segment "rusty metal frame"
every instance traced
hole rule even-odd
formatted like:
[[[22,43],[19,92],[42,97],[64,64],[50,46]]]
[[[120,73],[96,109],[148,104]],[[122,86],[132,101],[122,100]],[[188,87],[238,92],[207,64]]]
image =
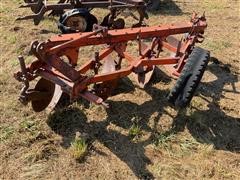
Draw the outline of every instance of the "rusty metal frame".
[[[106,28],[97,26],[93,32],[85,33],[78,33],[54,36],[44,42],[40,43],[36,41],[32,43],[31,49],[31,53],[36,56],[37,60],[32,63],[26,68],[22,58],[20,58],[21,66],[21,70],[15,74],[16,79],[25,83],[25,87],[22,91],[21,96],[26,96],[30,81],[40,76],[60,86],[64,92],[70,95],[71,99],[75,99],[82,97],[97,104],[104,104],[103,99],[94,94],[89,91],[88,86],[91,84],[107,82],[125,77],[132,73],[138,74],[140,68],[145,67],[145,73],[152,70],[155,65],[172,65],[171,72],[172,75],[178,77],[187,60],[187,58],[195,44],[202,41],[204,31],[207,26],[205,17],[198,17],[194,15],[191,21],[186,23],[154,26],[155,27],[145,27],[116,30],[107,30]],[[126,60],[127,67],[118,69],[114,72],[102,74],[98,74],[98,69],[101,65],[101,61],[112,52],[116,52],[120,59]],[[82,47],[92,45],[102,45],[104,44],[108,46],[100,52],[96,52],[94,58],[90,59],[87,63],[80,67],[79,69],[75,68],[79,59],[79,48]],[[126,47],[129,41],[137,41],[139,45],[138,50],[139,57],[135,57],[128,52]],[[178,34],[184,34],[188,33],[185,39],[179,40],[173,39],[178,43],[171,43],[168,38]],[[175,57],[160,57],[160,53],[165,49],[174,53]],[[151,45],[146,45],[144,51],[140,50],[143,44],[142,39],[152,39]],[[64,56],[68,57],[69,63],[63,61],[62,58]],[[90,71],[96,73],[91,76],[85,74]]]

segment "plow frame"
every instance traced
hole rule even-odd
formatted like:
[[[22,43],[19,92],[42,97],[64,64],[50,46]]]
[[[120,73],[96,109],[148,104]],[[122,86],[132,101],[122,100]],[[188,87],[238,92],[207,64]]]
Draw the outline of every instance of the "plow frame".
[[[82,97],[91,102],[101,105],[108,106],[104,103],[104,99],[93,93],[89,88],[89,84],[108,83],[111,85],[112,81],[125,77],[132,73],[139,75],[148,73],[152,71],[156,65],[172,65],[168,69],[174,77],[178,77],[180,74],[194,45],[203,41],[203,35],[204,31],[207,26],[206,20],[204,16],[200,17],[194,14],[191,21],[186,23],[154,26],[155,27],[145,27],[116,30],[109,30],[100,26],[95,26],[94,32],[84,33],[78,33],[62,35],[57,35],[49,39],[45,42],[40,43],[36,41],[31,44],[31,53],[36,56],[36,60],[26,67],[23,58],[19,57],[21,67],[21,71],[15,73],[15,78],[19,81],[23,82],[25,85],[21,92],[20,99],[22,103],[27,104],[33,97],[34,90],[29,89],[29,82],[33,80],[39,76],[61,87],[62,91],[70,95],[73,100]],[[79,59],[79,48],[91,45],[104,45],[108,45],[100,52],[95,52],[95,56],[78,69],[75,68]],[[102,60],[113,52],[118,53],[118,60],[116,64],[116,70],[112,72],[100,74],[97,72],[102,65]],[[127,41],[138,41],[138,51],[139,57],[135,57],[127,52]],[[164,48],[174,53],[174,56],[164,57],[159,57]],[[175,39],[172,35],[183,34],[187,33],[186,37],[179,40]],[[152,39],[150,45],[145,45],[143,42],[144,39]],[[127,61],[127,67],[121,68],[122,59]],[[67,57],[69,62],[64,62],[62,58],[63,56]],[[85,75],[89,71],[94,72],[94,75]]]

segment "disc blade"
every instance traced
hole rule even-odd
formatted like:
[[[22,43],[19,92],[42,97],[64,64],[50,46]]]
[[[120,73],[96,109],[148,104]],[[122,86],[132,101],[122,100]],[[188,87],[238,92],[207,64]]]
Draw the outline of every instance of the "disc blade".
[[[168,36],[166,39],[167,42],[174,47],[178,48],[177,47],[179,43],[179,40],[177,39],[173,36]]]
[[[115,71],[115,65],[116,67],[113,57],[110,55],[106,57],[105,56],[104,61],[101,73],[103,74],[113,72]]]
[[[100,97],[105,101],[108,97],[112,95],[113,90],[115,89],[118,83],[118,79],[114,79],[116,80],[105,81],[97,84],[95,84],[95,91],[96,95]],[[105,74],[114,72],[116,69],[116,61],[115,63],[114,59],[111,54],[104,58],[103,63],[103,65],[100,74]]]
[[[41,92],[45,92],[49,95],[47,96],[42,97],[42,99],[34,100],[32,102],[32,107],[35,112],[40,112],[47,108],[48,107],[51,109],[53,109],[57,103],[60,98],[62,94],[61,88],[56,85],[50,81],[47,80],[43,78],[41,78],[37,83],[34,90],[37,91]]]
[[[144,71],[140,73],[134,74],[133,75],[137,83],[140,88],[144,88],[149,81],[150,81],[152,76],[154,72],[155,66],[152,67],[154,68],[146,73]]]
[[[154,72],[155,66],[154,66],[151,68],[153,69],[147,72],[145,72],[144,67],[141,67],[138,69],[139,73],[133,74],[134,78],[135,79],[137,83],[140,88],[144,88],[146,84],[150,81],[152,76]],[[141,52],[143,53],[148,47],[148,45],[143,42],[141,42]]]
[[[63,94],[63,92],[60,86],[55,84],[54,93],[51,101],[47,107],[46,110],[50,112],[51,111],[55,108]]]

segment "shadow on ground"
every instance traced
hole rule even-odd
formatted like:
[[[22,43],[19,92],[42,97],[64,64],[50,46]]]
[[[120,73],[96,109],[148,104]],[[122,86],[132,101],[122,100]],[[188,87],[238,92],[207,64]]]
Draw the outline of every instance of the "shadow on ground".
[[[153,142],[157,130],[156,127],[163,113],[166,113],[163,108],[168,105],[165,99],[168,92],[157,89],[150,85],[150,86],[146,88],[147,93],[152,97],[152,100],[144,102],[140,105],[134,103],[129,101],[110,101],[111,109],[107,110],[108,115],[105,120],[97,121],[88,121],[85,115],[78,108],[66,108],[63,110],[57,111],[49,116],[48,123],[52,130],[63,137],[62,147],[68,148],[71,142],[75,137],[76,132],[86,133],[89,134],[91,143],[92,141],[97,140],[105,146],[127,165],[139,179],[153,178],[153,175],[146,169],[147,165],[151,163],[150,159],[145,155],[145,147]],[[211,96],[213,100],[208,103],[209,110],[203,111],[196,109],[195,113],[190,116],[186,115],[184,111],[180,111],[176,117],[173,117],[173,125],[170,131],[179,132],[187,128],[194,138],[203,143],[213,144],[218,149],[239,152],[240,148],[240,140],[239,136],[240,128],[240,120],[226,115],[218,106],[218,102],[220,99],[224,90],[224,84],[229,83],[233,84],[237,81],[237,77],[229,72],[225,65],[217,63],[213,63],[209,66],[208,70],[217,76],[217,80],[207,83],[203,83],[199,88],[198,96],[203,97],[203,96],[207,97]],[[118,132],[107,128],[110,124],[114,124],[119,127],[123,128],[127,130],[132,126],[132,118],[139,117],[139,123],[143,131],[151,132],[151,136],[147,140],[139,142],[133,142],[129,137]],[[167,83],[171,79],[158,70],[155,80],[155,83],[160,80]],[[118,93],[124,92],[124,86],[125,86],[128,91],[134,90],[128,87],[134,87],[129,80],[127,84],[122,85]],[[154,123],[151,127],[147,124],[152,114],[157,112],[157,116],[153,119]],[[233,93],[238,93],[234,88],[233,89]],[[214,96],[211,94],[214,90]]]
[[[178,115],[174,119],[173,126],[173,130],[176,132],[183,131],[186,127],[195,139],[202,143],[213,144],[215,148],[221,150],[225,150],[235,152],[240,152],[240,139],[239,135],[240,129],[240,118],[236,118],[226,115],[220,108],[218,104],[221,98],[224,97],[224,92],[231,92],[235,94],[240,94],[239,90],[237,91],[235,84],[238,80],[238,76],[231,73],[230,69],[228,64],[224,64],[220,63],[217,59],[212,57],[211,59],[212,63],[208,66],[208,70],[218,78],[216,80],[209,83],[202,83],[198,91],[198,96],[204,99],[207,104],[208,102],[208,110],[201,110],[197,107],[193,107],[196,111],[188,117],[184,111],[179,111]],[[231,84],[232,89],[231,91],[224,89],[224,85]],[[210,102],[204,97],[211,97],[212,101]],[[234,99],[238,96],[233,96]]]
[[[145,151],[144,147],[152,143],[153,139],[151,137],[145,141],[134,143],[130,137],[113,130],[107,128],[110,124],[110,123],[127,130],[133,125],[132,119],[139,116],[138,123],[141,127],[141,129],[154,134],[156,130],[155,125],[152,128],[148,126],[148,121],[154,112],[158,112],[158,116],[154,119],[154,123],[157,124],[163,112],[163,106],[159,102],[167,95],[167,91],[161,91],[150,86],[147,90],[154,100],[146,101],[141,105],[128,101],[109,101],[111,108],[107,110],[108,117],[105,120],[89,122],[84,114],[78,108],[67,108],[63,110],[57,111],[53,114],[49,116],[48,123],[52,130],[63,137],[62,147],[68,148],[75,137],[76,132],[85,133],[90,136],[90,141],[98,140],[99,142],[103,144],[120,159],[125,162],[138,178],[143,179],[153,178],[153,175],[145,167],[152,162],[145,155]],[[134,90],[133,85],[130,80],[124,79],[117,91],[119,93],[129,92]],[[153,83],[156,83],[160,81],[167,82],[171,80],[168,76],[163,76],[163,72],[157,69]]]

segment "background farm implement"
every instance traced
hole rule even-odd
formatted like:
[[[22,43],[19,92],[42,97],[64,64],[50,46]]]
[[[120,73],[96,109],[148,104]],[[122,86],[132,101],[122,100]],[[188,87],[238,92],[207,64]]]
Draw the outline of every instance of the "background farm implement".
[[[109,12],[103,19],[99,24],[106,27],[116,29],[120,29],[124,28],[125,24],[124,19],[119,17],[119,15],[123,14],[126,16],[130,16],[137,21],[135,24],[132,24],[133,27],[136,27],[144,25],[144,19],[148,17],[146,10],[146,5],[144,1],[140,0],[102,0],[98,1],[94,0],[61,0],[57,2],[56,1],[34,0],[24,0],[25,4],[20,6],[20,8],[30,8],[34,14],[20,17],[16,20],[25,20],[32,19],[35,25],[39,24],[41,20],[43,20],[46,13],[50,11],[49,15],[60,15],[59,24],[59,28],[63,33],[82,32],[88,32],[92,30],[93,24],[98,24],[99,17],[95,17],[92,13],[91,15],[91,10],[95,8],[104,8],[109,10]],[[137,14],[134,13],[136,10]]]

